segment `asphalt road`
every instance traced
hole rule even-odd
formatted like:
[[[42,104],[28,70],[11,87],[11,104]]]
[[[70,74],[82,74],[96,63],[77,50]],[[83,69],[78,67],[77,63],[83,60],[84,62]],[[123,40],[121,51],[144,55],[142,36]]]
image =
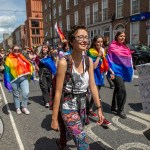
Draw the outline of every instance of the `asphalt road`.
[[[136,75],[132,83],[127,83],[126,86],[128,96],[125,108],[128,118],[124,120],[119,118],[110,112],[110,107],[113,90],[108,87],[107,80],[105,86],[101,90],[101,95],[103,103],[103,108],[105,117],[113,124],[109,128],[105,128],[96,124],[95,122],[96,118],[91,118],[91,123],[85,127],[88,137],[90,144],[91,150],[107,150],[111,149],[118,150],[128,150],[126,149],[135,150],[150,150],[150,141],[142,134],[146,129],[150,128],[150,115],[142,113],[142,105],[140,99],[140,95],[137,76]],[[38,81],[30,82],[30,98],[28,107],[31,113],[30,115],[20,114],[22,115],[17,115],[15,111],[11,92],[9,94],[2,84],[1,82],[0,90],[3,95],[2,100],[4,101],[0,107],[0,115],[4,122],[4,133],[0,140],[0,150],[56,150],[58,149],[55,143],[55,139],[59,137],[59,133],[54,132],[49,128],[51,121],[51,111],[43,106],[41,99],[41,92],[39,88]],[[75,147],[73,141],[68,143],[70,150],[75,150]]]

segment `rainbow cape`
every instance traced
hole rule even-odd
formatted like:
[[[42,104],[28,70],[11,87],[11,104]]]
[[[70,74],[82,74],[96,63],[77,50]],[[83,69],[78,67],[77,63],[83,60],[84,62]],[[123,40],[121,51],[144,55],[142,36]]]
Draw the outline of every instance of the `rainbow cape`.
[[[6,60],[4,66],[5,67],[4,74],[4,84],[7,89],[8,89],[11,93],[12,89],[11,83],[16,80],[20,77],[26,75],[31,75],[32,77],[33,72],[33,68],[29,61],[21,54],[18,55],[18,58],[17,58],[12,54],[10,53],[6,58]],[[19,64],[18,62],[19,60],[24,62],[25,64],[26,62],[26,67],[27,68],[23,69],[22,68]]]
[[[133,81],[132,80],[133,74],[134,73],[132,59],[131,53],[130,49],[123,44],[118,43],[117,41],[113,41],[110,45],[107,52],[108,52],[107,58],[108,60],[109,66],[114,72],[116,76],[118,76],[122,77],[124,81],[129,82]]]
[[[58,34],[60,39],[62,43],[65,41],[65,37],[63,33],[57,24],[57,21],[55,24],[55,29]]]
[[[94,61],[96,61],[98,54],[98,53],[94,48],[90,48],[87,52],[87,55]]]

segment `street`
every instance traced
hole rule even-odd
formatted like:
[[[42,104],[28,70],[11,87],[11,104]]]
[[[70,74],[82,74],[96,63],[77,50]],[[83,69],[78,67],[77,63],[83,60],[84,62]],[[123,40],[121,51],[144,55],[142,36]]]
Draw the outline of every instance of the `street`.
[[[91,123],[85,127],[88,137],[90,144],[91,150],[125,150],[129,149],[134,150],[150,150],[150,142],[142,133],[150,127],[150,115],[142,113],[142,105],[140,99],[140,93],[138,83],[138,77],[136,72],[132,83],[126,83],[127,95],[127,101],[125,106],[125,110],[127,114],[128,118],[126,119],[121,119],[110,112],[110,107],[113,91],[113,89],[110,89],[106,80],[105,81],[105,86],[101,90],[101,95],[103,103],[104,116],[112,123],[108,128],[97,125],[94,118],[91,118]],[[4,133],[0,141],[0,150],[56,150],[58,149],[55,143],[55,139],[59,137],[59,133],[54,131],[50,130],[51,116],[51,111],[43,106],[41,99],[42,99],[38,81],[31,81],[30,86],[30,95],[28,108],[32,114],[28,115],[23,114],[19,115],[16,114],[12,97],[12,94],[10,93],[4,88],[3,83],[1,83],[0,88],[2,95],[3,99],[3,103],[0,107],[0,115],[4,122]],[[68,142],[68,146],[70,150],[75,150],[74,141]]]

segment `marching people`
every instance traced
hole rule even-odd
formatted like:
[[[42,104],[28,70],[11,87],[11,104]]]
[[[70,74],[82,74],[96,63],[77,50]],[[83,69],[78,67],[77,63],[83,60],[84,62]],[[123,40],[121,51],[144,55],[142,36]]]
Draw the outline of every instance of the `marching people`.
[[[90,89],[97,109],[98,119],[98,124],[102,124],[104,119],[103,113],[102,112],[101,105],[97,88],[95,84],[93,70],[93,63],[91,59],[87,56],[89,61],[89,67],[86,71],[85,58],[83,54],[83,53],[86,49],[89,41],[88,37],[88,33],[85,27],[80,25],[78,26],[73,26],[70,31],[68,37],[69,45],[72,50],[72,54],[68,55],[67,57],[72,64],[71,74],[72,74],[69,81],[65,83],[67,76],[65,75],[67,70],[67,64],[68,62],[66,58],[64,57],[59,61],[57,70],[56,81],[56,88],[54,101],[53,108],[52,121],[51,126],[54,130],[58,130],[59,127],[60,129],[60,135],[63,130],[67,130],[66,131],[73,139],[78,150],[90,150],[89,145],[87,140],[87,136],[84,130],[83,129],[84,123],[85,125],[86,109],[86,99],[87,89],[90,85]],[[63,122],[64,122],[64,126],[61,126],[58,122],[58,114],[59,110],[60,110]],[[62,143],[61,139],[62,141],[66,138],[64,135],[63,139],[60,136],[60,149],[65,149],[66,145],[61,145]]]
[[[29,95],[29,86],[28,75],[32,75],[33,69],[29,61],[21,54],[20,49],[17,45],[16,45],[12,47],[12,52],[7,56],[5,61],[4,80],[5,87],[10,91],[12,91],[14,103],[15,103],[16,112],[18,115],[22,113],[22,112],[28,115],[30,114],[30,112],[27,108],[28,99]],[[20,101],[20,94],[22,97],[22,101]],[[20,107],[20,103],[21,103],[22,111],[21,111]]]
[[[103,57],[105,57],[105,51],[103,47],[103,37],[101,35],[97,35],[93,38],[90,49],[87,51],[87,55],[92,58],[93,62],[94,74],[95,83],[97,87],[99,93],[100,94],[101,85],[102,87],[104,84],[104,72],[102,72],[101,67],[101,66],[103,62],[102,56]],[[89,115],[93,117],[97,117],[97,113],[96,115],[93,110],[93,107],[94,101],[92,96],[90,103],[89,111]],[[104,123],[103,121],[102,125],[106,126],[111,124],[108,120],[104,119]],[[101,102],[101,98],[99,94],[100,99]]]
[[[132,58],[130,49],[126,46],[125,39],[126,39],[125,34],[126,33],[118,31],[115,37],[115,39],[110,45],[108,49],[108,59],[110,67],[114,73],[115,78],[111,80],[114,82],[114,86],[115,86],[112,100],[111,111],[115,113],[120,117],[124,119],[128,118],[127,117],[124,111],[124,107],[126,100],[127,95],[126,93],[125,82],[132,82],[133,70]],[[112,75],[111,72],[110,75]]]

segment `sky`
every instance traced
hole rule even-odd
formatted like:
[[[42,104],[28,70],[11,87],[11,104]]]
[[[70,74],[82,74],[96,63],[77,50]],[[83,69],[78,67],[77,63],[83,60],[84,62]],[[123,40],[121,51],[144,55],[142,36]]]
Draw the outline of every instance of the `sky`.
[[[26,3],[25,1],[27,0],[0,0],[0,42],[4,41],[3,40],[3,33],[7,33],[11,34],[11,32],[13,32],[19,25],[24,24],[24,23],[26,19]]]

